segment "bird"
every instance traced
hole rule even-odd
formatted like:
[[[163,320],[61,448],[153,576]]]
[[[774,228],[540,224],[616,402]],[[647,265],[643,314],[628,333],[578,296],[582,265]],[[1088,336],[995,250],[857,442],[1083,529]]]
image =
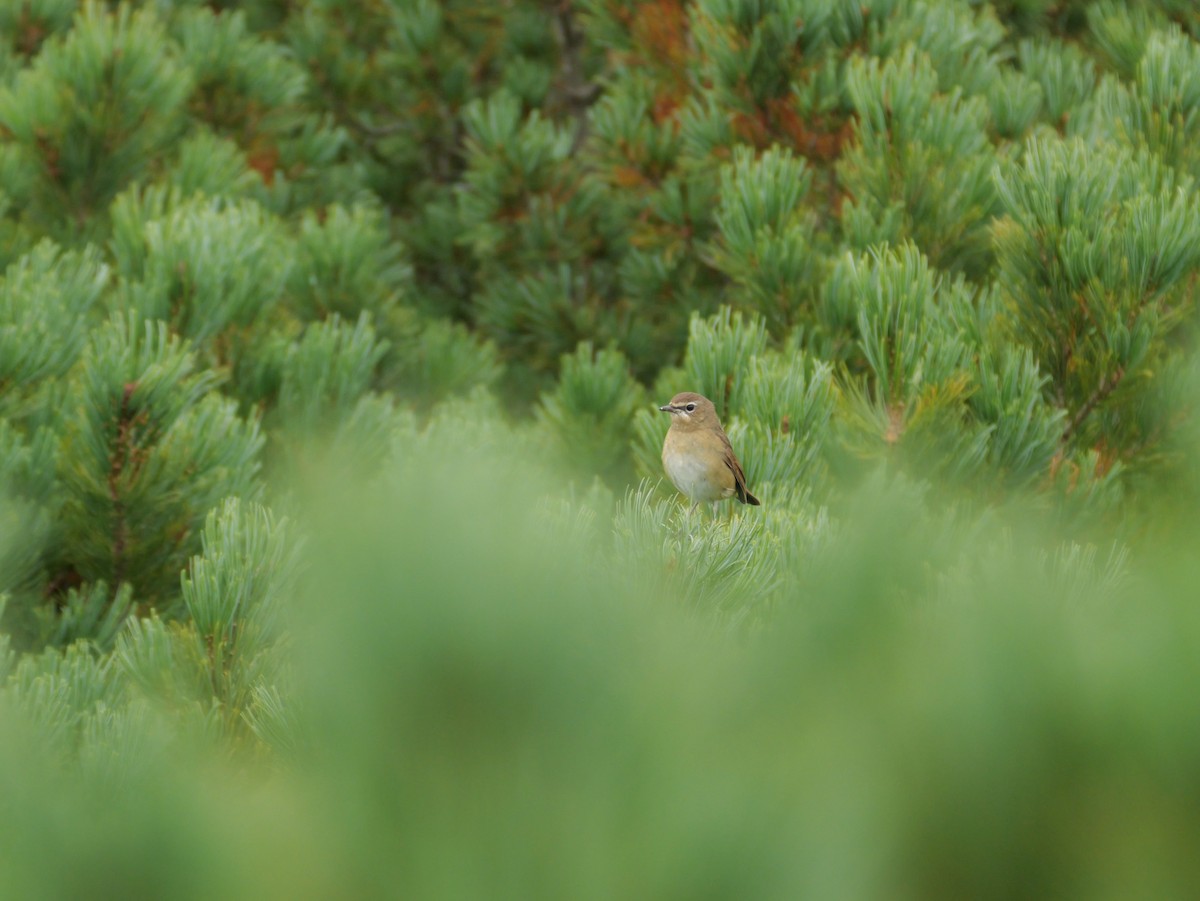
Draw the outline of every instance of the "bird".
[[[759,506],[761,502],[747,488],[744,472],[721,425],[714,404],[707,398],[694,392],[683,392],[674,396],[668,404],[660,406],[658,410],[671,414],[671,424],[664,442],[662,456],[665,472],[675,487],[691,501],[693,511],[701,503],[715,502],[734,496],[743,504]]]

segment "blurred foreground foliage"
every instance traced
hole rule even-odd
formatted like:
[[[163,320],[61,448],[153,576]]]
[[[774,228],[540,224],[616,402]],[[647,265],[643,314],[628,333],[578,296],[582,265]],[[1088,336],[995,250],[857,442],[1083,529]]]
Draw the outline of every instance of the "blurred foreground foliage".
[[[979,516],[944,506],[928,486],[874,474],[829,517],[813,513],[799,530],[787,512],[704,522],[642,488],[616,500],[603,489],[547,507],[535,499],[556,484],[555,475],[510,452],[522,439],[475,401],[403,430],[379,477],[364,483],[338,468],[296,505],[307,525],[302,579],[297,584],[286,524],[253,505],[231,501],[210,517],[182,586],[190,620],[141,619],[120,633],[113,654],[97,656],[83,643],[14,661],[1,700],[0,786],[7,807],[0,889],[12,897],[119,893],[140,885],[157,895],[246,897],[279,890],[302,897],[373,893],[381,884],[424,897],[656,894],[914,898],[1045,894],[1184,897],[1197,876],[1194,767],[1200,753],[1187,687],[1197,684],[1196,558],[1176,546],[1136,562],[1116,548],[1056,543],[1051,525],[1027,506]],[[486,465],[458,439],[467,428],[485,430]]]
[[[1197,737],[1188,700],[1197,685],[1197,298],[1200,293],[1200,16],[1189,3],[930,0],[657,0],[158,3],[0,3],[0,734],[0,896],[367,896],[386,886],[410,896],[1186,897],[1195,877]],[[681,389],[712,397],[763,507],[691,514],[661,482],[662,402]]]

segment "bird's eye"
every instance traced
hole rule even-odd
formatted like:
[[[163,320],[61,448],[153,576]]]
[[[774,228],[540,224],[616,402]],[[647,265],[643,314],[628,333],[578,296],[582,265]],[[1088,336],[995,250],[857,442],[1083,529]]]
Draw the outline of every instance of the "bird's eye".
[[[696,403],[689,403],[685,406],[688,413],[693,412],[696,408]]]

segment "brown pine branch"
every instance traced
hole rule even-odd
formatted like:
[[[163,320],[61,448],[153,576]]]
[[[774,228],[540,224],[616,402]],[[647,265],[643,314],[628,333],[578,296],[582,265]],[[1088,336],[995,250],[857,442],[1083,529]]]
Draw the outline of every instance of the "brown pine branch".
[[[130,400],[137,387],[136,381],[125,384],[118,416],[118,429],[116,443],[111,456],[107,485],[110,499],[113,506],[112,588],[114,595],[119,588],[124,576],[125,560],[129,536],[125,506],[120,494],[119,485],[120,478],[131,452],[131,433],[133,422],[130,413]]]
[[[1066,426],[1061,439],[1064,443],[1068,441],[1097,406],[1101,403],[1119,386],[1125,375],[1125,367],[1118,367],[1111,375],[1101,381],[1099,385],[1076,412]]]

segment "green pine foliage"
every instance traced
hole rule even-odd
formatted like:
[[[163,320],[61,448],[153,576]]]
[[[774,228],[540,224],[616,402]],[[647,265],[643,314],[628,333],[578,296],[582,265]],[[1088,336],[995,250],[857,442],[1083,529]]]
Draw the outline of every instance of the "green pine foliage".
[[[174,332],[201,343],[228,330],[248,326],[280,299],[286,274],[285,261],[275,223],[262,207],[250,200],[228,205],[197,196],[196,200],[172,203],[175,198],[122,198],[113,206],[114,232],[112,249],[122,287],[115,300],[121,308],[135,310],[145,318],[167,321]],[[154,215],[157,201],[165,201],[162,215]]]
[[[610,349],[597,352],[589,342],[582,342],[573,355],[563,358],[557,389],[542,396],[536,412],[537,420],[552,437],[558,458],[567,465],[615,480],[628,480],[629,449],[633,415],[646,405],[645,392],[629,373],[627,361],[619,351]]]
[[[387,884],[412,897],[646,896],[911,897],[1039,896],[1190,897],[1196,874],[1193,711],[1200,373],[1200,11],[1188,0],[647,0],[160,3],[35,1],[0,4],[0,734],[0,897],[366,895]],[[664,403],[681,390],[711,397],[760,505],[691,509],[663,476]]]
[[[143,175],[158,155],[167,150],[185,126],[185,104],[193,87],[191,71],[179,58],[178,45],[166,40],[162,24],[149,9],[135,12],[125,4],[112,14],[98,4],[85,4],[69,27],[47,38],[29,65],[18,70],[0,93],[0,118],[21,172],[28,174],[15,197],[31,225],[48,234],[69,237],[85,234],[96,216],[103,216],[111,199],[132,180]]]
[[[733,283],[747,295],[750,309],[756,309],[779,330],[799,319],[802,311],[811,305],[815,285],[819,283],[821,256],[813,248],[811,230],[803,201],[811,186],[811,175],[806,172],[804,160],[795,158],[789,151],[768,150],[757,160],[747,147],[738,147],[732,165],[722,168],[721,205],[715,218],[721,234],[721,245],[714,255],[714,264],[729,276]]]
[[[216,393],[217,373],[202,369],[164,322],[142,321],[133,313],[128,318],[116,316],[95,329],[62,399],[61,443],[58,456],[58,476],[63,494],[61,513],[63,540],[57,563],[87,581],[102,579],[115,587],[129,581],[145,603],[172,597],[169,591],[196,542],[199,524],[222,496],[256,497],[260,492],[257,456],[263,441],[256,424],[238,416],[236,402]]]
[[[292,264],[288,272],[287,286],[292,311],[304,318],[324,318],[334,313],[351,320],[366,310],[383,325],[400,302],[409,275],[397,244],[391,240],[383,218],[377,209],[361,206],[347,209],[337,204],[324,208],[320,217],[312,210],[306,211],[301,220]]]
[[[980,272],[987,256],[986,225],[995,204],[995,189],[990,174],[998,158],[987,137],[988,109],[982,98],[964,98],[957,90],[939,91],[939,79],[928,57],[909,44],[897,55],[881,63],[878,58],[856,58],[847,74],[846,89],[858,116],[852,143],[839,162],[840,183],[848,198],[842,209],[843,226],[851,246],[864,247],[907,239],[915,241],[935,265],[950,271]]]
[[[5,386],[1,403],[10,422],[36,414],[43,405],[34,397],[47,380],[65,375],[76,361],[87,339],[89,326],[94,324],[93,312],[98,306],[109,276],[109,269],[95,248],[89,247],[77,252],[65,251],[47,238],[7,268],[0,284],[0,302],[3,306],[0,330],[0,381]]]
[[[1068,417],[1063,437],[1109,448],[1117,455],[1125,441],[1142,442],[1146,435],[1126,435],[1117,423],[1100,433],[1094,425],[1128,398],[1127,383],[1152,378],[1171,346],[1170,335],[1189,315],[1200,258],[1200,223],[1195,216],[1195,195],[1189,179],[1163,167],[1158,159],[1113,148],[1103,152],[1088,151],[1080,141],[1031,141],[1019,166],[997,177],[1008,215],[995,224],[999,281],[1011,304],[1013,325],[1021,342],[1031,349],[1050,382],[1051,396]]]

